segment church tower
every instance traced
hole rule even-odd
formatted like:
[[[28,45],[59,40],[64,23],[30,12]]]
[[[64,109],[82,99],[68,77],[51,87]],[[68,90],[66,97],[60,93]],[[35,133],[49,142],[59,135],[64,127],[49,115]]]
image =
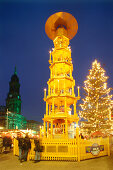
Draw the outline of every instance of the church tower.
[[[6,107],[8,110],[9,111],[16,114],[21,114],[21,101],[20,90],[20,86],[19,79],[17,75],[16,66],[15,69],[14,73],[11,78],[11,81],[9,83],[9,92],[7,96],[6,103]]]

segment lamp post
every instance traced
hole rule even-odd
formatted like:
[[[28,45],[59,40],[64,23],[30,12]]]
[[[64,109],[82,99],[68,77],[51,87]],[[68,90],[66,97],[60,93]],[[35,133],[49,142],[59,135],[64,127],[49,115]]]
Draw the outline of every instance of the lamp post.
[[[7,130],[8,128],[8,108],[6,113],[7,115]]]

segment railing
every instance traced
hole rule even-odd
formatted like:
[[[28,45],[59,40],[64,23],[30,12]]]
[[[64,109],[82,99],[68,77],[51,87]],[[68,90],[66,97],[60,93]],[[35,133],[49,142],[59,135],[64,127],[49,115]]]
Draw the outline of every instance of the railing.
[[[65,139],[59,138],[45,138],[41,139],[40,145],[41,145],[43,149],[41,153],[41,160],[63,160],[74,161],[78,161],[93,158],[102,156],[106,155],[110,156],[109,143],[109,137],[105,138],[98,138],[87,140],[81,139],[80,137],[77,139],[69,139],[63,138]],[[35,147],[33,138],[32,140],[31,138],[31,149],[28,154],[28,160],[34,160],[35,154],[34,147]],[[14,155],[19,155],[18,143],[18,139],[14,139]]]
[[[110,156],[109,141],[109,137],[105,138],[99,137],[101,138],[96,138],[88,140],[81,139],[80,142],[80,160],[83,160],[93,158],[107,155]]]
[[[60,95],[61,96],[70,96],[68,97],[72,96],[70,97],[75,97],[75,94],[71,92],[73,91],[65,90],[67,91],[63,90],[64,91],[60,90],[56,90],[55,92],[53,91],[54,92],[50,92],[50,95],[49,93],[47,97]]]

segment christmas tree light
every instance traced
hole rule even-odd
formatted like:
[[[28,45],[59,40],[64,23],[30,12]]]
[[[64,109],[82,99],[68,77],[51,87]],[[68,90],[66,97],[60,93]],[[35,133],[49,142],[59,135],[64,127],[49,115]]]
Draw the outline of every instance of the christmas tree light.
[[[110,122],[110,115],[109,117],[111,106],[111,101],[112,95],[109,94],[111,89],[109,88],[107,88],[107,81],[108,77],[105,75],[105,71],[97,61],[96,59],[92,64],[92,69],[89,70],[89,74],[86,81],[84,81],[84,85],[86,85],[83,87],[85,91],[85,97],[83,100],[83,104],[80,105],[82,109],[82,111],[80,111],[80,116],[84,118],[85,122],[84,120],[81,124],[81,128],[85,130],[86,131],[87,129],[89,134],[95,131],[102,131],[106,132],[111,127]]]

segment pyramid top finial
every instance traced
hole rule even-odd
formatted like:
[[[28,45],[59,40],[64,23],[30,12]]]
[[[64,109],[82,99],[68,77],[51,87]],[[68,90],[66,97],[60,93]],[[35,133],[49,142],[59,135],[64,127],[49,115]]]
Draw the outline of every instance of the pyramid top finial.
[[[45,27],[45,31],[48,37],[52,40],[54,40],[56,38],[58,29],[62,28],[63,32],[65,32],[66,37],[70,39],[70,40],[76,35],[78,28],[78,24],[74,16],[73,17],[70,13],[64,12],[58,12],[54,14],[49,17],[46,22]]]

